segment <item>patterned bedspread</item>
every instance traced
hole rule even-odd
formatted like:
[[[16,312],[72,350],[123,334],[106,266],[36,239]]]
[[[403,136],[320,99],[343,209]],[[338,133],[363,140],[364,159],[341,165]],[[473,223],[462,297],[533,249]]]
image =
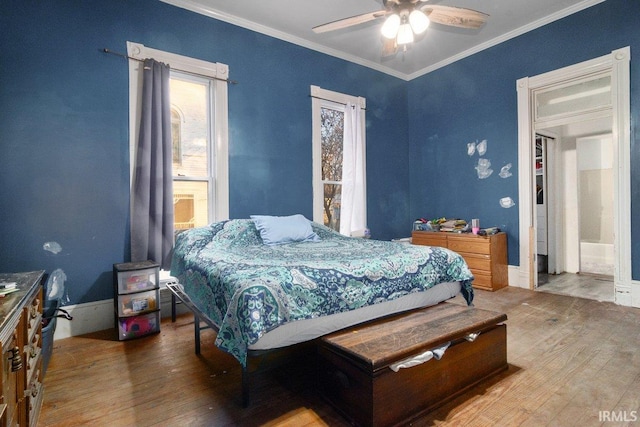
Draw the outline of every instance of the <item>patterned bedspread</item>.
[[[254,343],[265,333],[284,323],[338,313],[398,298],[405,295],[424,290],[444,282],[462,281],[462,293],[468,304],[472,303],[473,295],[471,284],[473,276],[462,257],[448,249],[346,237],[316,223],[312,223],[313,230],[322,239],[317,242],[301,242],[275,246],[264,245],[252,220],[239,219],[219,222],[208,226],[185,231],[178,235],[173,256],[171,274],[176,277],[197,307],[219,326],[216,345],[236,357],[245,366],[248,346]]]

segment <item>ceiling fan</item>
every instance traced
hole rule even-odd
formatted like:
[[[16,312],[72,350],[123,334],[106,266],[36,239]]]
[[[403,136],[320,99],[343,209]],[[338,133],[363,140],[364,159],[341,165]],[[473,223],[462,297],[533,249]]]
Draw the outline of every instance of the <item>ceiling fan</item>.
[[[414,41],[414,36],[424,33],[431,22],[439,24],[468,29],[480,29],[486,21],[488,15],[471,9],[449,6],[426,4],[429,0],[382,0],[385,9],[341,19],[313,27],[313,31],[317,33],[332,31],[360,24],[384,17],[386,18],[381,30],[384,40],[383,55],[394,54],[401,45],[406,51],[406,46]]]

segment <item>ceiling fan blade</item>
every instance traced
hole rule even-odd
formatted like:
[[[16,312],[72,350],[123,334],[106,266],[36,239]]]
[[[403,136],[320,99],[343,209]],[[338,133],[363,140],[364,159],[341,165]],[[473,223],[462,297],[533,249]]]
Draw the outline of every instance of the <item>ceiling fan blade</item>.
[[[386,10],[381,10],[379,11],[371,12],[346,18],[334,21],[311,28],[316,33],[321,33],[325,32],[332,31],[367,22],[384,16],[388,13]]]
[[[426,5],[420,8],[424,12],[425,12],[431,21],[439,24],[463,28],[470,29],[479,29],[485,24],[486,20],[489,15],[471,9],[447,6],[439,5]]]

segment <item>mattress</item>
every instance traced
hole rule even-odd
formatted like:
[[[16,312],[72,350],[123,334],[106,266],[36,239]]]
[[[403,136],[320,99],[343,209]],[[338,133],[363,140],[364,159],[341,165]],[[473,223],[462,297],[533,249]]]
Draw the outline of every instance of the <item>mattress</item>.
[[[319,224],[311,223],[319,239],[272,246],[264,243],[252,220],[227,220],[204,227],[184,231],[177,236],[173,257],[171,272],[179,281],[194,306],[217,327],[216,346],[234,355],[244,367],[248,350],[277,348],[312,339],[329,332],[378,317],[426,305],[421,299],[430,295],[427,303],[437,303],[460,292],[470,305],[473,298],[471,283],[473,276],[463,258],[458,254],[445,248],[421,246],[346,237]]]
[[[445,282],[419,293],[406,295],[400,298],[351,311],[329,315],[312,319],[305,319],[284,324],[277,328],[266,333],[256,342],[249,346],[249,350],[263,350],[284,347],[311,340],[338,330],[385,316],[413,309],[435,305],[443,301],[453,298],[461,292],[461,282]]]

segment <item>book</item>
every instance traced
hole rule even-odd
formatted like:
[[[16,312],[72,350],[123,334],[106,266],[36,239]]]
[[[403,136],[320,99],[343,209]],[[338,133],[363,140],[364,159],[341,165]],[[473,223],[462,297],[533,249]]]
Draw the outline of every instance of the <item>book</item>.
[[[19,290],[19,288],[15,287],[11,288],[5,289],[0,289],[0,298],[4,298],[7,295],[11,293],[15,292]]]
[[[0,282],[0,290],[16,288],[17,284],[16,282]]]

